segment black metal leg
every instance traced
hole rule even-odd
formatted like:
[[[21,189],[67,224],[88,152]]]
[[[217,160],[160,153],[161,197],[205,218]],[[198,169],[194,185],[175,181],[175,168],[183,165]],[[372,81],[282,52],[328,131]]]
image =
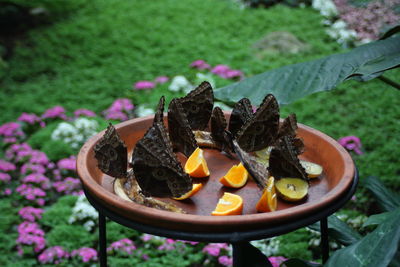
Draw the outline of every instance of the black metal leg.
[[[103,267],[107,267],[107,259],[106,242],[107,244],[106,235],[106,221],[105,216],[100,213],[98,218],[99,220],[99,254],[100,266]]]
[[[320,220],[321,245],[322,257],[322,262],[325,264],[329,257],[329,245],[328,226],[327,217],[326,217]]]
[[[238,242],[232,243],[233,251],[233,266],[236,267],[272,267],[272,265],[269,261],[267,257],[259,250],[253,246],[248,242]]]

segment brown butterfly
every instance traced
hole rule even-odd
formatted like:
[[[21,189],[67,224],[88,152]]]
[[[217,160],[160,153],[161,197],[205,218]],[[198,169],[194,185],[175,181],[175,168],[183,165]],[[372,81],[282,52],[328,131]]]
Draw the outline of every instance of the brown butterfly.
[[[225,117],[220,107],[215,107],[213,110],[211,117],[211,136],[214,142],[217,146],[218,147],[230,157],[232,157],[231,152],[233,151],[231,143],[232,138],[229,132],[229,131],[226,130],[227,124]]]
[[[246,98],[244,98],[240,100],[234,105],[229,121],[229,130],[233,137],[236,137],[237,132],[240,130],[243,125],[253,117],[253,112],[250,100]]]
[[[272,94],[268,94],[264,99],[259,107],[251,118],[246,120],[244,124],[237,133],[235,138],[238,144],[244,151],[249,152],[260,150],[272,145],[276,139],[279,127],[279,107],[278,103],[276,99]]]
[[[99,169],[104,173],[116,178],[125,178],[127,175],[128,160],[127,159],[127,147],[121,139],[118,133],[112,124],[110,123],[104,135],[95,146],[94,149]]]
[[[163,96],[162,96],[159,101],[156,112],[155,114],[153,123],[162,123],[163,125],[164,109],[165,101],[165,97]]]
[[[178,99],[178,100],[182,106],[188,120],[191,130],[204,130],[207,126],[213,109],[214,99],[213,91],[211,85],[206,81],[204,81],[196,88],[190,92],[184,97]]]
[[[133,152],[132,159],[132,167],[137,181],[142,191],[145,196],[168,197],[179,197],[192,189],[192,179],[184,172],[182,167],[176,156],[172,150],[172,146],[165,128],[161,123],[154,123],[148,130],[142,139],[138,141]]]
[[[197,147],[197,143],[194,135],[191,128],[190,128],[188,120],[180,102],[178,99],[174,99],[169,103],[168,114],[168,126],[169,136],[171,141],[173,145],[176,150],[181,152],[187,157],[189,157]]]
[[[298,127],[297,124],[297,119],[295,114],[290,114],[280,125],[277,137],[276,139],[278,140],[284,137],[285,136],[289,136],[293,138],[292,142],[294,147],[294,152],[298,155],[304,152],[304,144],[302,139],[296,137]]]
[[[281,178],[286,177],[300,178],[308,181],[308,177],[306,172],[300,163],[295,145],[294,138],[290,136],[282,136],[277,143],[270,153],[269,161],[269,165],[268,169],[271,175],[277,179]]]

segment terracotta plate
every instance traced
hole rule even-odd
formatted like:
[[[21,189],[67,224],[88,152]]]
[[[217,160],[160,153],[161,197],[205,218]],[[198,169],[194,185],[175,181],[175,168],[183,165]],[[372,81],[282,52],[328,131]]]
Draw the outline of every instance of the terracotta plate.
[[[236,190],[224,188],[218,181],[237,160],[231,160],[217,150],[205,149],[205,155],[211,174],[209,178],[197,179],[193,182],[203,182],[203,187],[193,198],[183,201],[176,201],[169,199],[162,199],[175,203],[184,209],[188,214],[180,214],[154,209],[121,199],[113,191],[113,178],[104,174],[98,169],[94,154],[93,147],[105,132],[99,133],[86,142],[80,151],[77,160],[77,171],[85,187],[91,195],[108,208],[121,215],[140,223],[163,228],[193,232],[224,232],[253,230],[292,221],[304,216],[308,216],[327,207],[341,197],[350,188],[354,175],[355,169],[352,159],[345,149],[330,137],[312,128],[299,124],[298,136],[304,139],[306,150],[299,158],[323,165],[324,171],[320,178],[311,180],[311,185],[307,199],[300,203],[292,204],[278,200],[278,211],[267,213],[257,213],[254,208],[262,192],[251,179],[244,188]],[[136,143],[144,134],[153,121],[153,115],[124,122],[115,126],[131,153]],[[215,208],[219,198],[226,191],[241,195],[244,201],[243,215],[227,216],[210,216],[211,211]],[[186,160],[184,156],[178,155],[183,165]],[[229,117],[228,112],[224,116]]]

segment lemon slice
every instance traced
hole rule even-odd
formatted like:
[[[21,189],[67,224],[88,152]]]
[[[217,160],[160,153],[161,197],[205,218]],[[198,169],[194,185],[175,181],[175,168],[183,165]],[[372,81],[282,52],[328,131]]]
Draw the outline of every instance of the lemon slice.
[[[315,178],[322,174],[323,168],[322,166],[315,163],[309,162],[304,160],[300,160],[300,162],[303,167],[306,171],[307,174],[309,178]]]
[[[308,193],[308,189],[309,187],[308,182],[304,180],[299,178],[281,178],[275,183],[275,187],[279,196],[283,199],[287,201],[294,202],[302,200]]]

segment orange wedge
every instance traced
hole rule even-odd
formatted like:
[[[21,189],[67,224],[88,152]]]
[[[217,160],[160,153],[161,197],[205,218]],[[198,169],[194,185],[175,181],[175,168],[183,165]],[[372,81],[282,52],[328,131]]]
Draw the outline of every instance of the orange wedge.
[[[184,168],[186,173],[188,173],[191,177],[200,178],[204,177],[208,177],[210,174],[208,167],[203,154],[203,150],[198,147],[189,157],[186,163]]]
[[[182,200],[192,197],[194,195],[201,189],[203,185],[200,183],[196,183],[198,184],[193,184],[192,190],[191,190],[180,197],[174,198],[172,199],[178,200]]]
[[[223,196],[219,200],[217,205],[214,211],[212,211],[211,215],[217,216],[234,215],[238,215],[242,214],[243,206],[243,199],[238,195],[225,192]]]
[[[275,178],[271,176],[268,180],[265,188],[261,197],[256,205],[256,208],[258,212],[266,212],[275,211],[277,206],[277,197],[275,189],[274,179]]]
[[[223,184],[225,186],[233,188],[239,188],[245,185],[248,179],[248,173],[244,166],[243,166],[241,162],[239,165],[235,165],[231,167],[227,173],[222,177],[220,178],[219,182]]]

